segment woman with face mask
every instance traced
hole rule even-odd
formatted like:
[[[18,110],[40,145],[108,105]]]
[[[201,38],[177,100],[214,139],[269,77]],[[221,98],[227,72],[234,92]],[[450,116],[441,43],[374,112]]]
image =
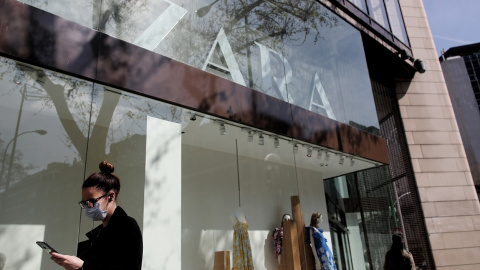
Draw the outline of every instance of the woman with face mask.
[[[84,270],[133,269],[141,269],[143,250],[143,242],[140,229],[135,219],[129,217],[121,207],[117,205],[117,199],[120,189],[120,180],[113,172],[115,167],[106,161],[102,161],[99,166],[100,172],[94,173],[87,178],[82,186],[82,201],[79,202],[80,206],[84,211],[86,216],[96,221],[102,221],[102,223],[91,231],[86,234],[89,239],[79,243],[77,251],[78,256],[71,256],[51,252],[51,259],[56,263],[68,270],[73,270],[80,269]]]

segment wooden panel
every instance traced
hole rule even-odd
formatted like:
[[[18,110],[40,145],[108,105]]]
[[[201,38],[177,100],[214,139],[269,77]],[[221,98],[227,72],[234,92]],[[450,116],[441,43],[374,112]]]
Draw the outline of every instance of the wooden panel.
[[[214,257],[214,263],[213,270],[230,270],[230,251],[216,251]]]
[[[315,266],[314,262],[315,262],[310,245],[305,241],[305,222],[303,216],[303,212],[301,207],[300,200],[298,196],[291,196],[291,203],[293,218],[296,224],[297,228],[298,244],[301,261],[301,270],[315,270]]]
[[[280,260],[279,270],[301,270],[300,253],[298,243],[298,238],[296,222],[292,220],[288,221],[283,221],[283,233],[284,231],[282,246],[282,251],[281,255]]]

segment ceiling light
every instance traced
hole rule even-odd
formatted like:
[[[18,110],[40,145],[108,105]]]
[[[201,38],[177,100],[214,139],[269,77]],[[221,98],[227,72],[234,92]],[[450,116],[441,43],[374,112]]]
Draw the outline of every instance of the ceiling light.
[[[24,79],[25,79],[25,75],[24,71],[20,68],[19,67],[16,71],[13,81],[16,84],[21,84]]]
[[[340,155],[339,164],[342,165],[343,165],[344,161],[344,156],[342,155]]]
[[[313,148],[312,147],[308,147],[307,156],[307,157],[311,157],[312,155]]]
[[[350,166],[354,166],[355,162],[354,158],[352,157],[350,160]]]
[[[320,148],[317,153],[317,159],[321,159],[322,157],[322,151]]]
[[[274,146],[275,148],[279,148],[280,147],[279,142],[279,141],[278,137],[275,137],[274,142]]]
[[[190,119],[191,121],[195,121],[196,120],[196,116],[195,113],[192,112],[190,115]]]
[[[325,154],[325,161],[329,161],[330,155],[329,151],[328,153],[327,151]]]
[[[297,145],[295,142],[294,147],[293,149],[295,154],[298,153],[299,145],[298,147],[298,143]]]
[[[224,123],[220,123],[220,133],[221,135],[225,135],[227,134],[226,129]]]
[[[252,142],[253,141],[253,137],[254,131],[250,130],[248,132],[248,142]]]
[[[264,145],[264,138],[262,133],[260,133],[259,138],[259,143],[257,144],[261,145]]]

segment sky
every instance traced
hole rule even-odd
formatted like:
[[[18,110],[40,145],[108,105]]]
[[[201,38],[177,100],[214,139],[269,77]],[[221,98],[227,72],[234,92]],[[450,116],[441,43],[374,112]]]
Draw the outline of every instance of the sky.
[[[434,39],[437,55],[441,54],[442,49],[448,50],[450,48],[480,42],[480,0],[423,0],[429,23]]]

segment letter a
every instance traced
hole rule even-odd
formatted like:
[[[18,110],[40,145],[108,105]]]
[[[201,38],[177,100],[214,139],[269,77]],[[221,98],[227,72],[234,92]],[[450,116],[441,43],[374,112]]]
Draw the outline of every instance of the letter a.
[[[246,86],[244,78],[240,71],[239,65],[236,61],[233,51],[229,43],[223,28],[221,28],[204,64],[201,70],[206,70],[207,67],[209,67],[222,72],[226,74],[230,74],[232,78],[232,81],[236,83],[241,85]],[[217,46],[218,43],[220,49],[225,59],[227,67],[218,64],[210,61],[213,54]]]
[[[169,1],[165,1],[171,5],[141,34],[138,36],[134,42],[134,44],[140,47],[144,48],[148,50],[154,50],[160,43],[182,18],[187,12],[187,10]]]
[[[336,120],[336,118],[334,114],[329,101],[327,97],[323,86],[319,78],[317,73],[315,73],[314,77],[313,86],[311,90],[311,98],[309,110],[312,111],[312,107],[317,107],[325,110],[327,114],[328,117],[334,120]],[[316,90],[320,97],[320,99],[323,104],[315,103],[314,100],[314,96],[315,90]]]
[[[283,100],[290,103],[294,103],[292,96],[288,96],[287,89],[287,84],[291,81],[292,77],[292,70],[288,61],[279,53],[259,43],[255,42],[255,43],[260,49],[261,62],[262,76],[262,91],[267,92],[272,86],[272,77],[276,84],[280,93],[279,93]],[[284,69],[285,77],[274,77],[271,72],[270,53],[271,52],[278,56],[282,61],[284,65]]]

